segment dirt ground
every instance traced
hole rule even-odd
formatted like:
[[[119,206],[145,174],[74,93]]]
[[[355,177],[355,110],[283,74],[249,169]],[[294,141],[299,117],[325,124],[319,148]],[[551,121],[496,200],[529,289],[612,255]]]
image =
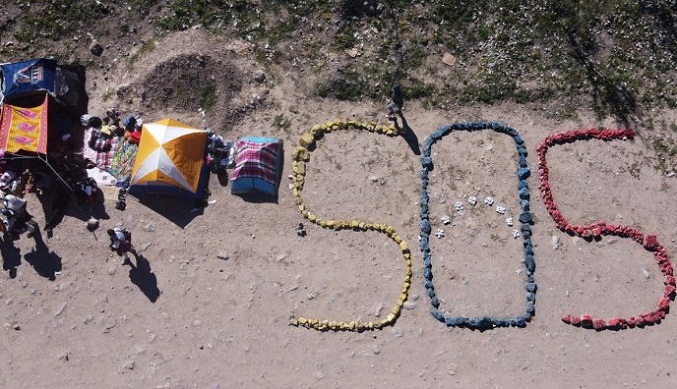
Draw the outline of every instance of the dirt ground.
[[[386,123],[384,104],[335,102],[308,98],[305,75],[271,67],[262,83],[253,80],[254,63],[245,43],[215,41],[192,29],[171,37],[131,66],[113,72],[95,69],[87,74],[91,113],[102,114],[110,105],[141,112],[147,122],[171,116],[198,127],[212,126],[228,140],[247,135],[273,136],[284,140],[285,160],[277,202],[259,202],[231,195],[229,186],[212,177],[210,205],[200,214],[174,209],[164,202],[146,205],[130,197],[126,211],[115,210],[113,198],[105,200],[108,216],[94,234],[88,231],[76,208],[54,231],[54,237],[21,238],[12,251],[3,245],[3,257],[20,261],[15,279],[4,271],[0,284],[0,387],[5,388],[514,388],[526,387],[553,388],[666,388],[674,386],[677,320],[671,312],[660,324],[643,328],[596,332],[563,324],[562,315],[592,313],[604,317],[629,316],[653,309],[662,291],[662,277],[651,253],[627,239],[605,239],[592,243],[560,233],[542,205],[536,173],[529,180],[533,201],[537,294],[536,315],[526,328],[501,328],[483,332],[448,328],[430,316],[417,239],[419,233],[420,159],[402,138],[351,131],[328,134],[312,154],[303,196],[307,206],[322,218],[354,218],[393,225],[413,250],[414,274],[407,307],[394,325],[375,332],[321,332],[287,325],[293,315],[345,321],[382,319],[399,296],[404,266],[398,247],[382,234],[324,230],[303,220],[289,191],[292,151],[303,131],[337,117]],[[512,316],[523,311],[525,297],[521,239],[514,239],[504,217],[518,215],[515,145],[507,136],[488,132],[451,134],[433,147],[435,166],[430,182],[432,227],[445,229],[445,238],[432,238],[434,282],[447,314]],[[676,178],[652,168],[641,127],[636,141],[588,141],[553,147],[548,156],[553,193],[564,214],[576,224],[598,220],[632,225],[657,236],[672,258],[677,251],[675,212]],[[405,106],[405,116],[421,144],[438,126],[459,121],[500,121],[518,130],[525,139],[533,172],[537,171],[536,146],[548,134],[578,128],[615,126],[611,120],[598,122],[590,112],[579,112],[577,119],[555,123],[542,112],[511,104],[472,107],[450,112],[427,111],[414,102]],[[234,71],[240,79],[219,92],[215,107],[204,116],[190,102],[175,108],[160,100],[162,73],[196,56],[209,56],[205,62],[217,86]],[[108,249],[105,231],[118,223],[130,228],[142,258],[132,270]],[[480,202],[489,194],[508,209],[503,217]],[[29,197],[29,207],[42,227],[45,221],[35,199]],[[290,127],[272,125],[279,114],[289,119]],[[297,237],[296,226],[303,221],[308,236]],[[466,202],[471,194],[481,199],[474,208]],[[456,213],[453,203],[465,202],[463,215]],[[439,218],[450,215],[453,223],[444,226]]]

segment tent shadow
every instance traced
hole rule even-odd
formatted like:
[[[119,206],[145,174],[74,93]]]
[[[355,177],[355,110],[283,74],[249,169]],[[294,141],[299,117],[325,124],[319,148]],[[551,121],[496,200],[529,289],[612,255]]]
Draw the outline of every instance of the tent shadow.
[[[183,229],[197,217],[204,213],[204,204],[196,200],[189,200],[164,196],[145,196],[141,198],[137,198],[140,203],[173,223]]]
[[[131,268],[129,272],[129,277],[131,282],[136,285],[149,300],[154,303],[158,299],[160,292],[157,286],[157,279],[154,273],[152,272],[149,261],[142,255],[133,252],[136,261],[136,265],[130,263]]]
[[[56,272],[62,271],[62,264],[61,257],[49,249],[42,238],[39,230],[36,230],[34,238],[36,245],[32,251],[24,255],[24,259],[32,266],[39,275],[52,281],[56,279],[55,271]]]
[[[0,251],[2,256],[3,262],[3,270],[8,271],[11,279],[16,278],[17,274],[17,268],[21,263],[21,250],[15,246],[11,238],[6,234],[0,246]]]

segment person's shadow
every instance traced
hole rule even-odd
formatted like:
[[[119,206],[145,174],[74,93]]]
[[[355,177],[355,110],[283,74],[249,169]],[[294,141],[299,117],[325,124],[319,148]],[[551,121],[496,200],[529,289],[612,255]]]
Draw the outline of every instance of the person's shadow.
[[[61,257],[54,252],[50,250],[43,240],[39,229],[36,229],[34,239],[35,237],[36,246],[30,253],[25,254],[24,258],[35,270],[39,275],[53,281],[57,278],[55,273],[62,270],[62,262]]]
[[[8,271],[10,278],[14,279],[17,275],[17,268],[21,263],[21,253],[20,249],[15,246],[12,239],[9,235],[5,235],[0,246],[0,249],[3,260],[3,270]]]
[[[150,301],[154,303],[158,299],[160,292],[157,286],[157,279],[155,275],[152,271],[148,260],[144,256],[132,251],[132,253],[136,260],[136,265],[129,263],[130,268],[129,277],[132,283],[138,286],[139,288]]]
[[[398,115],[402,123],[401,128],[395,120],[396,127],[400,130],[401,135],[416,156],[421,155],[421,153],[418,139],[412,128],[408,124],[403,114],[400,112]]]

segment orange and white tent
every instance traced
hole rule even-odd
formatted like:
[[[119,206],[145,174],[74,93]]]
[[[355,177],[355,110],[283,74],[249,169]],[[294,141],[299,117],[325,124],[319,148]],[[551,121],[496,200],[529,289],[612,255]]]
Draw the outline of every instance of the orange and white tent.
[[[130,192],[139,194],[177,192],[185,191],[199,196],[201,178],[204,165],[204,156],[207,139],[206,131],[195,128],[173,119],[165,119],[154,123],[144,124],[130,184]]]

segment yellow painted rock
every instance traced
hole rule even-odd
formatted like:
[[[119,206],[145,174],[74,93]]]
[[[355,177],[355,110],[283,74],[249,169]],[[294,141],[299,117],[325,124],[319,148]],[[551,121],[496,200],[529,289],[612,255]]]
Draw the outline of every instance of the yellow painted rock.
[[[309,133],[304,133],[301,137],[299,143],[301,146],[307,149],[310,146],[315,143],[315,139],[313,135]]]
[[[317,216],[313,214],[310,214],[309,212],[308,216],[308,220],[312,222],[315,222],[317,220]]]
[[[401,251],[406,252],[404,251],[408,251],[408,247],[406,242],[404,241],[403,241],[399,243],[399,245],[401,249]]]

